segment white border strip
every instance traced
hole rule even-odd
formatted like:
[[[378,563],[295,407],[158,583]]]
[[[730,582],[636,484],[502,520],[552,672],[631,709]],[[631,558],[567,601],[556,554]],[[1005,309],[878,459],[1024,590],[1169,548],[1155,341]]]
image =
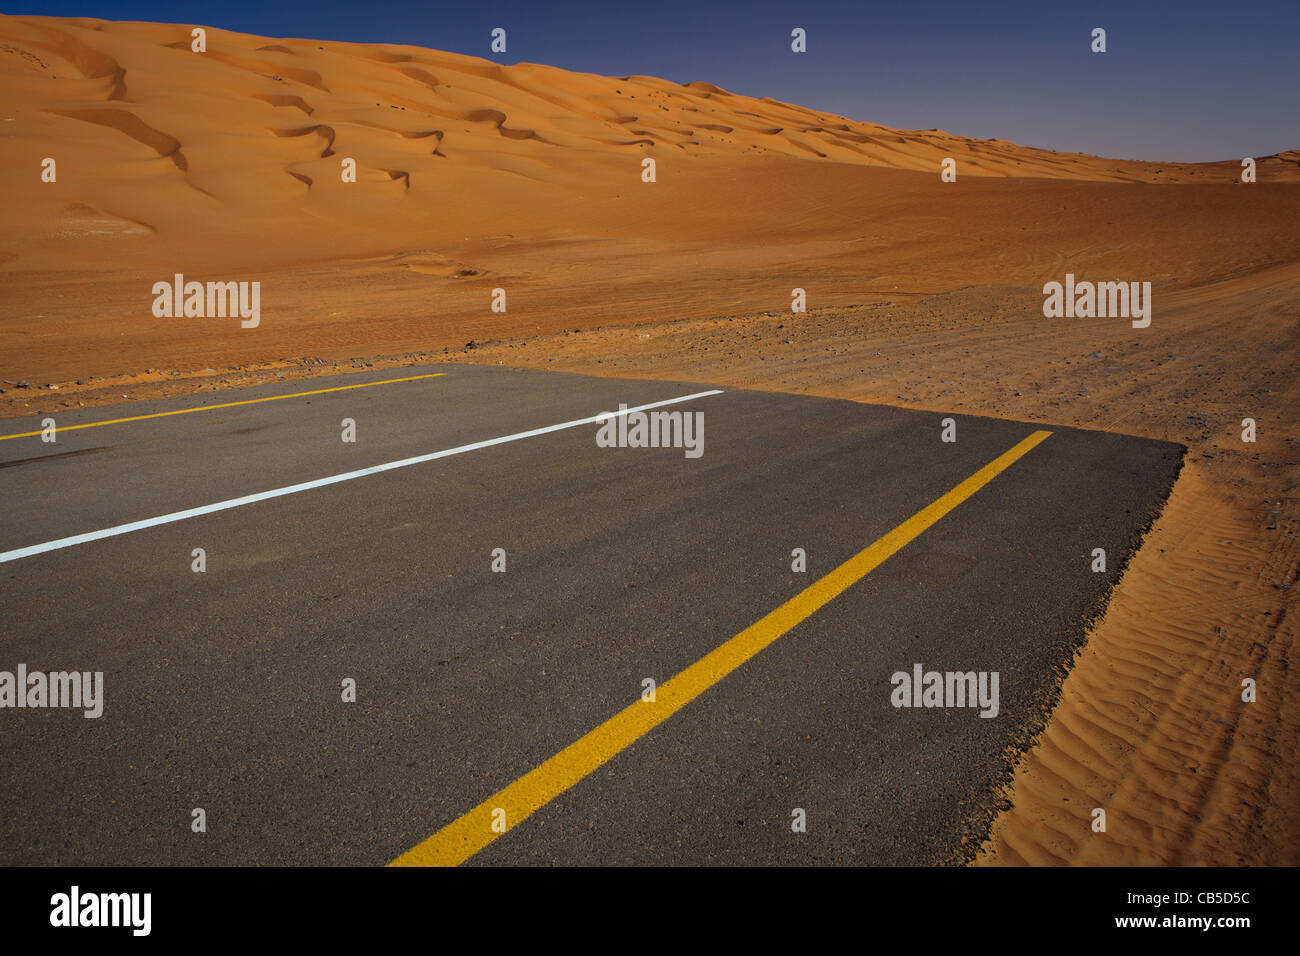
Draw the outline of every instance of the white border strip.
[[[602,422],[609,418],[720,394],[723,390],[711,390],[612,412],[603,412],[594,416],[477,442],[423,455],[382,464],[168,514],[0,553],[0,564],[11,561],[88,542],[247,505],[383,472],[419,464],[468,452],[584,425]]]

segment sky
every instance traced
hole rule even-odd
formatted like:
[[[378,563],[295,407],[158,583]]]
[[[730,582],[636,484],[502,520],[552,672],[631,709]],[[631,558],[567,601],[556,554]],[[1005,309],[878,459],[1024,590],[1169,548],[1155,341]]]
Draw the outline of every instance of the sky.
[[[1193,162],[1258,157],[1300,146],[1300,0],[1069,2],[1062,0],[887,0],[754,0],[750,3],[668,0],[479,0],[403,2],[392,0],[229,0],[217,3],[186,0],[33,0],[3,5],[4,12],[200,24],[266,36],[410,44],[489,58],[502,63],[533,62],[604,75],[647,74],[684,83],[701,79],[737,93],[781,100],[861,120],[907,129],[935,128],[977,138],[1000,138],[1032,146],[1128,159]],[[507,52],[490,52],[491,30],[506,29]],[[807,53],[791,52],[791,30],[806,30]],[[1106,29],[1107,53],[1091,52],[1093,28]]]

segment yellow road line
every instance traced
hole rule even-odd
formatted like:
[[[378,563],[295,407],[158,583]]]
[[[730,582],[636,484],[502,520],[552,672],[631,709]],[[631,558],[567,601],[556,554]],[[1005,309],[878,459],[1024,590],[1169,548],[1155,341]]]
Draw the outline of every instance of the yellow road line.
[[[393,861],[391,866],[452,866],[460,864],[615,756],[878,567],[1053,433],[1038,430],[852,558],[731,639],[657,688],[655,703],[637,701],[502,790]]]
[[[91,423],[59,426],[58,432],[109,425],[201,411],[218,409],[278,400],[322,394],[339,391],[438,377],[448,373],[431,373],[411,377],[341,386],[297,393],[182,409]],[[4,440],[41,435],[43,430],[0,436],[0,440]]]

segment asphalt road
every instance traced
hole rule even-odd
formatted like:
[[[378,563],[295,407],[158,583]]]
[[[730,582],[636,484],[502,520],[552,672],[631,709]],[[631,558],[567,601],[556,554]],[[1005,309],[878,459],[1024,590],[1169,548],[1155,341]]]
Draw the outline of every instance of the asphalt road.
[[[0,864],[384,864],[396,859],[632,704],[639,707],[646,677],[661,685],[814,584],[1039,429],[1024,423],[955,415],[957,442],[941,442],[941,414],[733,389],[667,407],[704,413],[704,455],[688,459],[681,449],[600,448],[592,422],[31,554],[29,547],[331,476],[710,389],[698,383],[617,380],[508,369],[449,366],[324,379],[57,414],[58,440],[0,439],[0,671],[103,671],[103,716],[65,709],[0,708]],[[1175,444],[1055,427],[1051,434],[852,586],[468,859],[471,864],[933,863],[955,859],[987,823],[1010,748],[1041,723],[1060,674],[1139,536],[1168,494],[1182,457]],[[895,708],[891,675],[922,669],[999,674],[998,716],[986,719],[971,707]],[[440,371],[438,377],[80,429],[70,425]],[[41,429],[39,417],[3,422],[3,435]],[[1107,573],[1091,571],[1093,548],[1107,549]],[[807,572],[792,572],[792,549],[806,549]],[[341,441],[342,419],[356,421],[356,442]],[[206,833],[192,831],[193,808],[206,811]],[[206,572],[192,571],[193,548],[206,550]],[[357,702],[341,700],[346,678],[356,680]],[[495,548],[506,551],[506,572],[491,570]],[[805,811],[806,832],[792,829],[795,808]]]

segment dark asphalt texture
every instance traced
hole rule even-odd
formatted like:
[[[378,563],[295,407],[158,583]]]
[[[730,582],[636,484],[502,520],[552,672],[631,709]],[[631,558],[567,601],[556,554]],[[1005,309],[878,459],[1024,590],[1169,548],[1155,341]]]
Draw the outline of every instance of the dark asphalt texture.
[[[956,414],[957,442],[940,442],[940,413],[732,389],[673,408],[705,413],[705,455],[692,461],[675,449],[599,449],[592,424],[0,564],[0,670],[103,670],[107,703],[99,720],[66,710],[0,709],[0,864],[386,864],[639,698],[644,677],[663,683],[929,504],[1040,426]],[[1050,437],[880,567],[656,729],[471,859],[470,864],[926,864],[953,860],[984,834],[1011,748],[1042,723],[1061,673],[1178,474],[1182,447],[1133,437],[1055,427]],[[0,442],[0,552],[372,465],[710,388],[697,383],[619,380],[499,368],[447,366],[445,377],[115,425]],[[917,663],[927,670],[1000,672],[1000,715],[984,720],[975,709],[894,709],[890,676]],[[56,414],[60,425],[437,371],[416,367]],[[4,422],[0,434],[39,429],[35,417]],[[1107,549],[1108,573],[1090,571],[1094,547]],[[342,703],[340,682],[355,678],[359,702]],[[357,443],[340,441],[342,418],[356,419]],[[807,549],[808,572],[791,572],[793,548]],[[190,831],[193,807],[206,809],[207,833]],[[206,549],[207,573],[191,572],[192,548]],[[507,573],[490,571],[492,549],[506,549]],[[791,832],[792,809],[807,811],[807,833]]]

